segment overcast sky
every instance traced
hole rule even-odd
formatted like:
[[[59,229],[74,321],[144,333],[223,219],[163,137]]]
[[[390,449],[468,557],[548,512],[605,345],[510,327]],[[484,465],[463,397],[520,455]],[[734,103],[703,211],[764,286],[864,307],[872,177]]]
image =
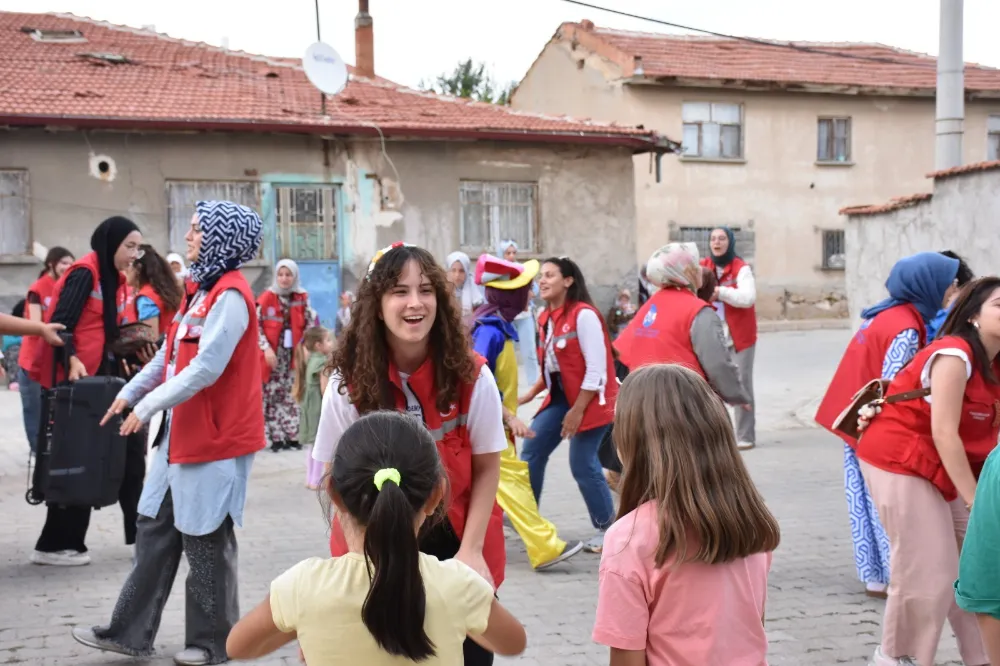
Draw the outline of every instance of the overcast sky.
[[[599,26],[658,32],[669,30],[653,23],[625,18],[558,0],[370,0],[370,11],[374,19],[376,72],[388,79],[411,86],[451,68],[460,60],[470,57],[488,63],[499,81],[519,80],[560,23],[588,18]],[[877,42],[932,54],[937,52],[939,0],[728,0],[591,0],[593,4],[727,34],[787,40]],[[314,0],[284,0],[266,4],[243,0],[172,0],[155,2],[130,0],[0,0],[0,10],[31,12],[65,12],[138,27],[149,25],[172,36],[219,45],[227,38],[230,48],[266,55],[299,57],[316,36]],[[1000,20],[1000,3],[996,0],[968,0],[965,4],[965,60],[1000,67],[1000,40],[995,39]],[[358,4],[352,0],[320,0],[322,37],[349,63],[354,62],[353,20]]]

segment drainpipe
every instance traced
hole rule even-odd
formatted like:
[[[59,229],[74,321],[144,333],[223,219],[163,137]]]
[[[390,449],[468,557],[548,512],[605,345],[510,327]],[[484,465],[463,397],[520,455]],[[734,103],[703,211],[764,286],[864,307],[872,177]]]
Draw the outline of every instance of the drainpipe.
[[[964,85],[963,32],[963,0],[940,0],[940,18],[939,51],[937,64],[936,117],[936,136],[935,169],[940,170],[961,166],[963,162]]]
[[[368,0],[359,0],[359,11],[355,19],[356,62],[355,67],[360,77],[375,78],[373,35],[373,20],[368,10],[369,6]]]

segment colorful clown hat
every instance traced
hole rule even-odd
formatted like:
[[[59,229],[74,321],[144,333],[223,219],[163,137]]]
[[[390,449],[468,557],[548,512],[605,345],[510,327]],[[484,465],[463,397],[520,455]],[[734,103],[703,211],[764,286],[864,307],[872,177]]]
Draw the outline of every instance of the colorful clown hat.
[[[482,254],[477,261],[474,278],[476,284],[502,290],[515,290],[527,286],[539,272],[539,261],[532,259],[522,264],[508,261],[491,255]]]

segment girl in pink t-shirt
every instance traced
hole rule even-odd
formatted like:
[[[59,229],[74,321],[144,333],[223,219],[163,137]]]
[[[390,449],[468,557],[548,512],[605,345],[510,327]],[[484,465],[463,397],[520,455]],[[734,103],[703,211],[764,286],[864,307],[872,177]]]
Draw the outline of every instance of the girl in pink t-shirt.
[[[702,377],[679,365],[651,365],[631,373],[623,383],[618,400],[613,438],[623,466],[619,517],[606,534],[599,576],[599,595],[593,640],[610,647],[610,666],[766,666],[767,640],[763,622],[770,557],[780,540],[779,526],[753,483],[739,453],[727,409]]]

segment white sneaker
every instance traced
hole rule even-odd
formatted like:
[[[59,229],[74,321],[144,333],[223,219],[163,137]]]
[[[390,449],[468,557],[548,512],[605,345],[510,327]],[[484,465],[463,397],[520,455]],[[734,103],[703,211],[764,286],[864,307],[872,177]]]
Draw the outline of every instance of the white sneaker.
[[[912,658],[908,657],[892,658],[885,656],[879,645],[875,651],[871,661],[869,662],[868,666],[919,666],[917,662]]]
[[[180,666],[203,666],[210,663],[210,659],[208,651],[195,647],[188,647],[174,655],[174,662]]]
[[[738,450],[749,450],[755,448],[755,443],[753,442],[739,441],[737,445]]]
[[[88,553],[83,553],[73,550],[67,550],[56,552],[45,552],[34,550],[29,558],[31,563],[39,565],[62,566],[66,567],[73,566],[81,566],[90,564],[91,559]]]
[[[883,599],[887,599],[887,590],[888,586],[886,584],[878,583],[866,583],[866,595],[870,597]]]

